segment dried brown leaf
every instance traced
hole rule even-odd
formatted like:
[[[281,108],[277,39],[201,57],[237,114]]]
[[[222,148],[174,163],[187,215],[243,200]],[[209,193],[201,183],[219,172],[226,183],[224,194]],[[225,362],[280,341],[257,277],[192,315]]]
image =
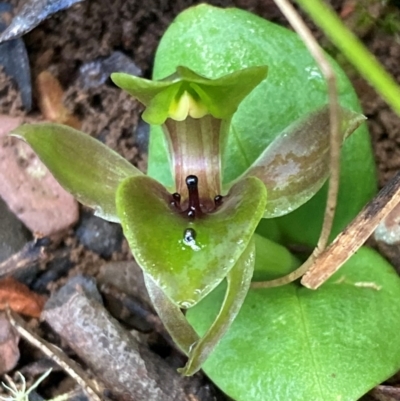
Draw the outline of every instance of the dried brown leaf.
[[[42,71],[38,76],[36,81],[38,92],[38,100],[40,109],[45,119],[54,122],[64,124],[76,129],[81,129],[81,123],[78,118],[71,114],[69,110],[64,106],[63,102],[64,92],[58,79],[49,72],[47,71]]]
[[[0,309],[4,310],[8,307],[18,313],[33,317],[39,317],[42,311],[46,298],[33,292],[25,285],[11,277],[7,277],[0,280]]]

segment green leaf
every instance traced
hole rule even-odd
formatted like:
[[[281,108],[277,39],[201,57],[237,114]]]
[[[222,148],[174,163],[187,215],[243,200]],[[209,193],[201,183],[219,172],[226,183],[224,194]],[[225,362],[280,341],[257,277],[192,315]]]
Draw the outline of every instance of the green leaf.
[[[308,290],[297,283],[292,283],[283,287],[259,290],[251,289],[239,314],[228,332],[204,365],[205,372],[218,386],[236,401],[303,401],[307,400],[342,401],[355,401],[373,387],[388,378],[400,369],[400,279],[392,267],[377,252],[363,247],[325,284],[317,291]],[[293,267],[287,256],[287,251],[261,238],[257,244],[256,261],[258,279],[269,279],[275,277],[277,261],[281,261],[280,275],[286,274]],[[201,336],[215,316],[222,300],[225,288],[223,284],[187,313],[188,320]],[[275,265],[274,275],[269,273],[269,264]]]
[[[239,179],[250,176],[255,176],[265,183],[268,193],[268,200],[264,218],[270,218],[280,216],[288,213],[296,209],[310,199],[322,186],[329,175],[329,158],[330,140],[329,105],[324,107],[309,114],[294,122],[275,139],[253,164]],[[341,135],[343,140],[356,130],[365,119],[363,115],[341,108]]]
[[[179,15],[164,34],[156,54],[154,69],[154,79],[161,79],[173,73],[178,65],[182,65],[210,78],[216,78],[250,66],[268,65],[268,78],[255,88],[242,102],[232,120],[231,130],[224,158],[224,184],[228,183],[244,173],[281,132],[300,117],[317,109],[327,103],[326,83],[313,59],[297,35],[286,29],[245,11],[233,8],[222,9],[203,4],[189,9]],[[376,174],[367,127],[363,124],[344,144],[342,151],[341,183],[339,196],[340,202],[333,229],[336,234],[349,223],[376,191]],[[280,229],[288,241],[315,245],[319,234],[326,201],[325,189],[305,205],[289,215],[278,219]],[[148,174],[167,185],[172,181],[169,174],[167,146],[159,129],[153,126],[150,141]],[[358,100],[349,80],[336,63],[332,62],[336,72],[341,105],[350,110],[361,112]],[[267,220],[264,224],[272,224]]]
[[[88,135],[64,125],[46,123],[21,125],[10,134],[26,141],[32,148],[61,185],[68,191],[80,202],[95,209],[96,215],[110,221],[118,222],[115,203],[115,199],[117,188],[124,178],[143,175],[140,171],[115,152],[97,140]]]
[[[176,305],[182,308],[190,308],[217,286],[235,264],[246,248],[258,223],[264,212],[266,201],[266,190],[262,182],[254,177],[248,178],[236,184],[224,198],[222,204],[215,212],[197,217],[193,221],[189,220],[184,212],[180,212],[175,206],[171,205],[172,197],[161,184],[151,178],[143,176],[129,178],[122,183],[117,192],[117,210],[127,239],[137,262],[142,268]],[[189,240],[184,240],[185,230],[193,230]]]

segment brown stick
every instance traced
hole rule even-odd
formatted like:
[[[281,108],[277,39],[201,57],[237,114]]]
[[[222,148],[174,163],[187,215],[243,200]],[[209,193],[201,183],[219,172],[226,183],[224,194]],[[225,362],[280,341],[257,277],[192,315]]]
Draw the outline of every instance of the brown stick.
[[[100,396],[98,388],[93,383],[87,376],[86,372],[74,361],[68,358],[62,351],[38,336],[27,328],[24,321],[16,314],[8,310],[7,312],[8,318],[11,324],[21,336],[31,344],[42,351],[47,356],[62,368],[80,385],[93,401],[100,401],[105,398]]]
[[[337,199],[339,190],[340,168],[340,148],[341,144],[340,133],[340,109],[338,97],[335,73],[326,56],[311,32],[293,6],[288,0],[274,0],[278,7],[301,38],[312,56],[318,65],[327,82],[329,103],[330,119],[330,175],[327,198],[322,228],[317,245],[313,252],[305,262],[297,269],[293,272],[283,277],[277,279],[261,282],[253,282],[250,288],[269,288],[284,285],[296,280],[305,274],[316,259],[326,248],[333,223],[337,205]]]
[[[311,289],[316,289],[321,285],[341,267],[363,244],[373,232],[380,222],[400,201],[400,171],[394,177],[364,209],[359,214],[347,227],[343,232],[339,234],[329,247],[313,262],[301,281],[303,285]]]
[[[120,401],[145,401],[152,400],[175,401],[189,401],[193,399],[199,399],[194,396],[198,390],[202,375],[189,378],[182,378],[173,367],[155,353],[151,352],[147,345],[140,342],[117,322],[106,310],[101,304],[101,297],[95,286],[94,280],[78,276],[72,279],[54,295],[50,298],[42,315],[49,324],[68,344]],[[210,401],[214,398],[211,393],[202,398],[202,401]]]
[[[10,257],[6,260],[0,263],[0,277],[13,274],[20,270],[24,269],[37,263],[45,260],[50,257],[45,251],[46,246],[50,243],[49,238],[43,237],[45,238],[36,238],[32,241],[28,243],[18,252]]]

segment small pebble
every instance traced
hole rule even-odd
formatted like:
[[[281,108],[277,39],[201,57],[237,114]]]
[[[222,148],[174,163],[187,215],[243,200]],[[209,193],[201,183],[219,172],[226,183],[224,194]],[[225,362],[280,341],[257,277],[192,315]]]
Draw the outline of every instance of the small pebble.
[[[1,220],[0,229],[0,262],[4,261],[22,248],[31,238],[31,234],[27,229],[8,208],[4,201],[0,197],[0,222]]]
[[[140,119],[136,130],[134,133],[134,139],[136,144],[138,148],[141,153],[147,154],[148,150],[149,139],[150,129],[150,125],[142,120],[143,119]]]
[[[141,298],[129,296],[123,293],[119,292],[117,288],[110,286],[102,286],[100,289],[108,311],[113,316],[131,328],[144,333],[152,332],[153,326],[149,320],[153,317],[152,311],[145,304]]]
[[[114,262],[116,261],[109,262],[102,266],[101,267],[97,279],[100,287],[110,285],[118,289],[118,291],[127,295],[128,296],[136,296],[145,301],[147,305],[152,305],[151,301],[148,295],[143,276],[143,272],[135,260],[123,261]]]
[[[62,287],[54,294],[51,297],[45,304],[45,310],[59,307],[76,292],[81,293],[85,297],[92,299],[102,305],[103,301],[101,296],[97,288],[95,279],[92,277],[90,277],[79,274],[69,279],[66,284]]]
[[[91,88],[98,87],[104,84],[113,72],[123,72],[131,75],[140,76],[142,75],[142,71],[134,62],[130,57],[119,51],[115,51],[108,57],[99,59],[85,63],[79,68],[79,82],[86,88]]]
[[[80,242],[86,247],[96,253],[105,258],[111,257],[112,253],[120,250],[122,245],[123,235],[122,229],[119,224],[111,223],[91,214],[84,213],[76,230],[76,234]]]
[[[30,69],[29,61],[25,45],[22,39],[16,39],[0,44],[0,66],[3,67],[5,73],[15,81],[19,88],[23,105],[26,110],[29,111],[32,105],[32,91]],[[6,3],[0,3],[0,32],[4,31],[7,27],[9,18],[12,12],[12,6]]]
[[[20,125],[21,121],[16,118],[0,115],[0,195],[14,213],[32,232],[36,232],[46,236],[61,232],[75,224],[78,219],[78,204],[71,194],[67,193],[54,178],[29,146],[21,140],[6,138],[9,132]]]
[[[19,340],[19,336],[11,325],[7,317],[5,312],[0,312],[0,375],[7,373],[15,367],[19,360],[20,354],[18,346]]]
[[[373,235],[374,238],[377,243],[378,248],[383,255],[391,262],[398,272],[400,272],[400,204],[398,204],[380,223],[377,227]]]
[[[15,16],[6,30],[0,34],[0,43],[19,37],[30,31],[51,15],[61,10],[69,8],[74,4],[84,0],[29,0],[24,2],[23,6],[17,15]]]
[[[46,269],[34,283],[31,287],[33,290],[39,293],[43,293],[47,291],[47,286],[51,283],[57,281],[60,277],[65,276],[68,272],[74,265],[71,261],[68,255],[64,254],[67,253],[62,251],[56,255],[54,259],[47,264]]]

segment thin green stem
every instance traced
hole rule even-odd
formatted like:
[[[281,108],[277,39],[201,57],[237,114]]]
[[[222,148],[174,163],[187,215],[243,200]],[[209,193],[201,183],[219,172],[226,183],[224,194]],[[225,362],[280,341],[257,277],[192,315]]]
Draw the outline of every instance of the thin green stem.
[[[296,0],[299,5],[306,11],[313,20],[315,24],[319,26],[336,47],[338,47],[344,55],[353,65],[359,72],[375,89],[392,108],[396,113],[400,115],[400,87],[375,57],[345,25],[329,5],[320,0]]]

